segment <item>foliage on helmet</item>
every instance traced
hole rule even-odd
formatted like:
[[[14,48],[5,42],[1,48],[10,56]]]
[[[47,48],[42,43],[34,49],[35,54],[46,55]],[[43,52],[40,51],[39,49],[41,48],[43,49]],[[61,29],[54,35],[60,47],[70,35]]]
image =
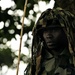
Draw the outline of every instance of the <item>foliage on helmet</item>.
[[[74,53],[75,56],[75,39],[74,38],[75,34],[74,36],[75,30],[75,16],[68,11],[66,10],[64,10],[60,8],[55,8],[53,9],[48,9],[42,13],[38,20],[36,24],[33,28],[33,36],[32,51],[32,66],[33,64],[32,68],[34,68],[34,65],[36,68],[36,58],[37,58],[40,53],[41,55],[42,47],[43,47],[42,42],[40,35],[41,35],[41,31],[39,31],[45,29],[45,28],[50,26],[51,25],[55,24],[56,26],[56,23],[59,24],[60,27],[65,27],[63,29],[65,32],[67,36],[68,41],[68,45],[71,46],[69,48],[70,52]]]
[[[75,26],[75,16],[68,11],[66,10],[62,10],[64,9],[57,7],[59,8],[53,9],[48,9],[42,13],[37,22],[35,26],[34,25],[33,34],[36,39],[35,41],[36,41],[34,45],[36,45],[34,46],[38,49],[38,47],[36,47],[37,45],[38,46],[40,41],[39,34],[41,35],[41,31],[38,35],[37,33],[44,28],[48,27],[53,24],[57,25],[56,24],[56,23],[60,25],[61,27],[65,27],[66,32],[65,32],[69,41],[70,45],[71,43],[72,49],[74,49],[75,43],[74,45],[75,39],[74,40]],[[49,24],[48,25],[48,23],[49,23]]]

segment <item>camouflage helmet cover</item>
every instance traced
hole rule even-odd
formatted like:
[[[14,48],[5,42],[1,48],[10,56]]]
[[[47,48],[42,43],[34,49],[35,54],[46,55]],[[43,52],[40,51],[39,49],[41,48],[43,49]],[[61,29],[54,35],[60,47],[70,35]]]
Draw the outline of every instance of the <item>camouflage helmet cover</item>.
[[[75,31],[75,27],[74,22],[75,24],[75,19],[74,15],[69,12],[64,10],[61,8],[58,8],[54,9],[48,9],[42,13],[36,24],[36,26],[34,28],[33,32],[36,31],[37,32],[41,29],[48,27],[52,27],[51,26],[53,27],[54,25],[57,26],[64,27],[68,29],[69,28],[71,28],[73,32]]]
[[[75,42],[74,44],[75,40],[74,38],[75,34],[74,36],[75,30],[75,16],[68,11],[58,7],[59,8],[52,9],[48,9],[42,13],[37,22],[33,29],[33,36],[34,36],[36,40],[35,44],[34,44],[37,49],[39,47],[37,47],[39,44],[40,40],[38,36],[39,34],[38,35],[36,34],[40,31],[38,30],[46,29],[44,28],[49,27],[53,25],[54,27],[54,25],[57,26],[61,27],[65,27],[64,30],[65,28],[65,32],[67,36],[69,44],[72,46],[72,50],[74,50],[75,48],[74,49],[75,45]],[[48,25],[48,23],[49,23],[49,24]],[[40,34],[41,34],[41,33],[40,32]]]
[[[74,36],[75,30],[75,16],[69,12],[60,8],[55,8],[53,9],[48,9],[42,13],[38,20],[36,24],[33,28],[33,35],[32,50],[32,59],[33,67],[31,68],[34,68],[35,63],[36,65],[37,58],[41,55],[43,44],[42,46],[42,41],[41,41],[38,33],[39,31],[48,27],[52,26],[52,27],[56,25],[57,26],[62,27],[66,27],[62,29],[65,31],[65,32],[67,36],[69,48],[70,53],[74,55],[75,55],[75,39],[74,38],[75,34]],[[38,68],[37,65],[36,67]]]

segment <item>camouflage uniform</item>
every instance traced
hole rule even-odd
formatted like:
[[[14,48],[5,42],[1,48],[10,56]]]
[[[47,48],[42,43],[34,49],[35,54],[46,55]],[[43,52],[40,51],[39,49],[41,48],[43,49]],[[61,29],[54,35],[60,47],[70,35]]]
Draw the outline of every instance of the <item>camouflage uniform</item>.
[[[30,75],[75,75],[75,62],[74,58],[75,54],[75,41],[74,37],[75,29],[75,16],[69,12],[60,8],[55,8],[57,9],[48,9],[42,13],[36,24],[33,29],[33,37],[32,52],[32,64],[31,68],[32,66],[31,70],[32,70]],[[54,56],[50,53],[47,51],[45,51],[45,53],[44,58],[42,54],[43,54],[43,49],[44,49],[41,41],[39,36],[40,36],[42,31],[40,30],[43,30],[47,27],[49,27],[47,23],[49,20],[50,24],[49,25],[53,23],[54,19],[55,21],[56,19],[57,23],[58,21],[61,27],[66,27],[63,29],[67,36],[68,42],[68,47],[69,47],[68,49],[64,49],[61,54],[57,55],[59,56]]]

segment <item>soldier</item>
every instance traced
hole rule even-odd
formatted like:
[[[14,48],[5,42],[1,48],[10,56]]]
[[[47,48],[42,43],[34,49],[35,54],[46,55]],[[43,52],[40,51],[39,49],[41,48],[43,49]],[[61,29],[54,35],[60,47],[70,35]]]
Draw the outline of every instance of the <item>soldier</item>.
[[[42,13],[36,24],[33,29],[33,37],[32,52],[32,63],[31,74],[29,75],[75,75],[75,62],[74,58],[75,54],[75,41],[74,37],[75,29],[75,16],[69,12],[60,8],[55,8],[57,9],[48,9]]]

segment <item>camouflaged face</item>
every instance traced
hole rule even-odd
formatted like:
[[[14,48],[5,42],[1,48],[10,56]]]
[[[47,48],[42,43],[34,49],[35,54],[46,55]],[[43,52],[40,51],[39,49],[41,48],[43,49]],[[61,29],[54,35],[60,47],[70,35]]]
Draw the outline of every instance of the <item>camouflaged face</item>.
[[[39,45],[40,41],[39,36],[38,38],[39,34],[38,35],[36,34],[40,31],[38,30],[42,30],[44,28],[49,27],[53,25],[56,25],[54,26],[59,25],[61,27],[65,27],[65,30],[64,30],[67,36],[69,45],[71,50],[73,50],[74,52],[75,47],[74,49],[75,45],[75,42],[74,44],[75,40],[74,38],[75,34],[74,36],[75,30],[75,16],[68,11],[64,10],[60,8],[55,8],[57,9],[48,9],[42,13],[37,22],[33,29],[33,37],[35,37],[35,42],[36,40],[35,44],[34,44],[37,49],[38,47],[37,46]]]
[[[28,72],[30,73],[30,74],[26,74],[26,75],[30,75],[31,74],[34,75],[35,75],[35,70],[34,70],[36,67],[36,73],[37,71],[38,70],[40,66],[39,67],[40,62],[38,63],[37,61],[41,60],[41,55],[43,44],[42,46],[42,41],[40,40],[39,33],[37,36],[38,31],[43,29],[44,28],[49,27],[53,25],[57,26],[57,25],[61,27],[66,27],[62,29],[65,31],[65,32],[67,36],[69,48],[69,50],[71,54],[74,53],[73,57],[75,54],[75,37],[74,39],[75,34],[74,36],[75,30],[75,16],[69,12],[60,8],[56,8],[54,9],[48,9],[42,13],[36,24],[33,28],[33,35],[32,50],[32,61],[31,65],[32,63],[31,67],[32,65],[31,70],[33,73]],[[75,67],[75,60],[73,60],[73,63]],[[58,62],[57,66],[59,64]],[[64,75],[66,74],[61,74]],[[50,73],[48,74],[50,75]],[[72,75],[71,73],[70,75]]]

